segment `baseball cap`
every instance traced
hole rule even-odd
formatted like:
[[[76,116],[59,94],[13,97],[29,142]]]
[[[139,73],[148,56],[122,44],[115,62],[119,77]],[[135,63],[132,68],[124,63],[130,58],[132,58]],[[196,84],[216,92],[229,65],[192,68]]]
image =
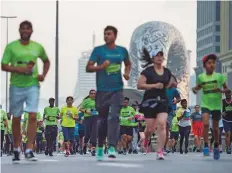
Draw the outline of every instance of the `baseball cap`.
[[[204,67],[205,65],[207,62],[207,61],[211,59],[216,60],[217,58],[218,57],[214,54],[211,54],[204,56],[202,60],[203,64]]]
[[[152,50],[151,54],[153,58],[154,57],[158,55],[164,56],[163,55],[163,51],[160,49],[155,49],[157,50]]]

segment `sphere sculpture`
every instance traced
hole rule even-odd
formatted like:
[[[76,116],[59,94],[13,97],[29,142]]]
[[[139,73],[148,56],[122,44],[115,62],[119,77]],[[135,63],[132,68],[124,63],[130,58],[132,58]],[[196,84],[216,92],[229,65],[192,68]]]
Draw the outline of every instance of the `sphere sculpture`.
[[[182,98],[188,99],[189,87],[189,77],[190,73],[189,62],[189,56],[188,52],[185,47],[185,43],[183,38],[180,32],[172,25],[164,22],[157,21],[153,21],[141,25],[134,30],[131,40],[129,52],[131,59],[132,65],[132,69],[130,79],[128,82],[128,87],[136,88],[138,78],[140,74],[143,69],[141,66],[143,62],[141,60],[142,56],[142,50],[144,47],[151,53],[153,49],[163,50],[165,59],[164,65],[171,70],[171,71],[176,77],[178,81],[178,89],[180,92]]]

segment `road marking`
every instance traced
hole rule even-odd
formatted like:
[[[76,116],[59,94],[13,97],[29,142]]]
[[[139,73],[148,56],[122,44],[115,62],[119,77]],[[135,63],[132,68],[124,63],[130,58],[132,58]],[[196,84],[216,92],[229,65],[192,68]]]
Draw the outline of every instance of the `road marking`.
[[[130,164],[116,163],[97,163],[98,166],[102,166],[115,167],[130,168],[139,168],[143,167],[143,165],[135,164]]]
[[[50,162],[57,162],[59,160],[53,160],[45,159],[43,160],[39,160],[37,161]]]

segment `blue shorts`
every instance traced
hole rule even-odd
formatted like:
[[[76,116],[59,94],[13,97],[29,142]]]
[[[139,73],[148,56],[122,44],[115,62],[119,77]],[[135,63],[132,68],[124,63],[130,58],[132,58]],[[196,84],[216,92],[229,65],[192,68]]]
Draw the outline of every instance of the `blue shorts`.
[[[9,95],[10,95],[9,99],[10,105],[10,112],[14,117],[18,117],[22,115],[24,112],[33,113],[37,113],[38,111],[38,107],[40,92],[40,87],[38,86],[32,86],[24,88],[22,88],[16,87],[11,85]],[[26,103],[26,106],[24,110],[24,107],[24,103]]]
[[[224,131],[227,132],[225,133],[230,132],[232,133],[232,122],[228,122],[224,120],[223,119],[223,123]]]
[[[69,141],[73,141],[74,139],[74,137],[75,127],[63,127],[62,125],[62,129],[65,143],[66,142]]]

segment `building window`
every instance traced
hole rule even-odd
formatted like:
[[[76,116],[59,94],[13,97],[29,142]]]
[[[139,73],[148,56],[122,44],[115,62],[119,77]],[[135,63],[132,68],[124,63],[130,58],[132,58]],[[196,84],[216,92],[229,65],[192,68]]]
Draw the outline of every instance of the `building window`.
[[[216,31],[219,32],[220,32],[220,25],[216,25]]]
[[[220,46],[216,46],[216,53],[220,53]]]
[[[220,42],[220,36],[216,36],[215,39],[216,42]]]
[[[216,21],[220,21],[220,1],[216,1],[216,14],[215,12],[216,16]]]

